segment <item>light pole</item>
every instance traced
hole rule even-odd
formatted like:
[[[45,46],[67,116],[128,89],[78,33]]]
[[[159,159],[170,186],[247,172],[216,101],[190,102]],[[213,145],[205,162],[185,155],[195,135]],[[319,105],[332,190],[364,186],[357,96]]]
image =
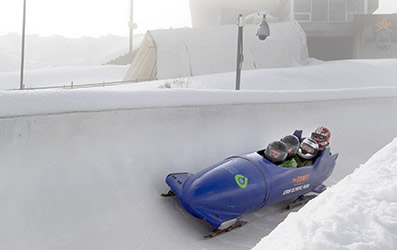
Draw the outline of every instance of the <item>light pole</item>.
[[[242,62],[244,61],[243,48],[243,34],[244,20],[242,15],[240,14],[238,18],[238,31],[237,50],[237,57],[236,76],[236,90],[240,90],[240,84],[241,74]]]
[[[133,50],[133,31],[134,27],[133,18],[133,0],[130,0],[130,18],[129,25],[130,31],[129,48],[129,53],[132,54]]]
[[[21,61],[20,78],[20,89],[23,90],[24,88],[23,80],[24,74],[24,59],[25,41],[25,32],[26,14],[26,0],[24,0],[23,7],[23,20],[22,37],[21,55]]]
[[[256,16],[260,16],[262,17],[262,21],[261,22],[258,26],[256,36],[258,36],[259,41],[260,40],[264,40],[270,35],[270,31],[268,23],[266,22],[266,18],[267,12],[260,12],[252,14],[251,14],[245,17],[244,16],[240,14],[238,17],[238,30],[237,51],[237,56],[236,77],[236,90],[240,90],[241,72],[242,66],[243,60],[244,62],[243,47],[243,29],[245,25],[245,21]]]
[[[133,32],[137,27],[137,26],[134,22],[133,15],[134,3],[133,5],[134,0],[130,0],[130,19],[128,23],[129,29],[130,29],[129,46],[129,54],[132,55],[133,51]]]

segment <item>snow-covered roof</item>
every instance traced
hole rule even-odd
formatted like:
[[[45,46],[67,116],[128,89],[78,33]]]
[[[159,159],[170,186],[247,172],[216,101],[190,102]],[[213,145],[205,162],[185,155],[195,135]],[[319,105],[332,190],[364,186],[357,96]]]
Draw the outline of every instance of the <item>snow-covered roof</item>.
[[[226,25],[205,28],[190,29],[190,28],[149,31],[145,37],[141,47],[130,68],[126,74],[123,80],[140,80],[165,79],[235,71],[236,67],[237,41],[237,25]],[[271,35],[264,41],[260,41],[256,36],[256,25],[246,25],[244,29],[244,55],[243,70],[304,65],[308,63],[308,54],[306,36],[297,22],[269,23]]]

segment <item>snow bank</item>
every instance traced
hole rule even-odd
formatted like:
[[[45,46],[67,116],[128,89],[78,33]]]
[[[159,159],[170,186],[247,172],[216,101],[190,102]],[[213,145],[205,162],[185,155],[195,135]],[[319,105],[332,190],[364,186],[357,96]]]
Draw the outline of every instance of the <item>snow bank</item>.
[[[397,249],[397,139],[378,152],[363,165],[358,168],[350,175],[309,203],[297,213],[292,213],[270,234],[266,237],[253,249],[257,250],[264,249],[341,249]]]
[[[344,100],[383,99],[390,98],[394,100],[397,96],[397,87],[390,87],[324,90],[286,91],[244,91],[210,90],[168,89],[141,90],[137,91],[124,89],[111,89],[100,87],[99,88],[66,90],[62,89],[51,90],[11,91],[0,91],[0,117],[9,117],[77,112],[82,112],[111,111],[115,110],[172,107],[212,106],[227,105],[246,105],[287,104],[292,107],[298,105],[295,103],[304,103],[337,101],[342,104]],[[365,102],[369,103],[372,101],[368,100]],[[308,114],[312,110],[307,110]]]
[[[299,67],[287,68],[273,68],[242,71],[241,86],[241,90],[255,90],[259,89],[268,90],[282,90],[323,89],[356,88],[364,87],[385,86],[396,86],[397,80],[396,67],[397,69],[397,59],[382,59],[378,60],[348,60],[321,62],[315,60],[311,60],[309,65]],[[209,76],[197,76],[191,78],[192,83],[190,88],[204,88],[235,89],[235,73],[230,73],[216,74]]]

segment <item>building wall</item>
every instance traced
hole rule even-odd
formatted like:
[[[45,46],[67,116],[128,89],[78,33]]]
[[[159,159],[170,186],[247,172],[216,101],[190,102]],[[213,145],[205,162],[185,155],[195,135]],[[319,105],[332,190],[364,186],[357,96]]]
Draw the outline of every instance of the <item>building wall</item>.
[[[192,24],[194,28],[198,28],[212,26],[216,25],[233,24],[237,23],[237,18],[239,14],[247,15],[253,13],[264,10],[266,10],[270,12],[272,16],[279,16],[279,4],[280,0],[189,0],[192,18]]]
[[[322,60],[337,60],[352,59],[354,54],[353,38],[351,36],[331,37],[312,36],[307,38],[307,40],[309,51],[309,57],[313,57]]]
[[[301,22],[349,22],[353,21],[356,14],[362,14],[373,13],[378,7],[379,0],[282,0],[280,3],[280,11],[285,11],[290,12],[292,9],[292,15],[281,14],[280,17],[286,16],[287,18],[291,17]],[[293,7],[291,8],[283,8],[288,5]]]
[[[272,16],[277,17],[283,20],[289,20],[290,16],[291,6],[297,6],[293,9],[298,12],[296,18],[298,21],[309,14],[310,18],[309,20],[318,21],[324,18],[333,21],[342,21],[342,19],[347,19],[352,20],[352,14],[357,13],[373,13],[378,7],[379,0],[243,0],[189,0],[192,18],[193,27],[206,27],[215,25],[230,24],[236,23],[236,19],[239,13],[245,15],[264,10],[269,11]],[[321,12],[307,13],[312,11],[311,10],[320,8],[322,6],[330,6],[330,11],[323,11],[328,14],[324,16]],[[356,10],[351,8],[357,2],[361,2],[362,10]],[[309,9],[303,7],[306,2],[310,4]],[[340,10],[341,6],[344,10]]]
[[[366,15],[356,15],[353,22],[331,23],[300,23],[307,35],[309,56],[324,60],[357,59],[395,58],[397,58],[397,14],[376,15],[368,14]]]
[[[380,0],[275,0],[271,1],[263,0],[190,0],[192,15],[193,26],[198,27],[225,24],[235,24],[238,14],[248,14],[262,10],[269,10],[272,16],[277,17],[281,20],[297,19],[307,35],[309,56],[324,60],[372,58],[382,58],[397,57],[397,43],[396,39],[397,33],[397,20],[396,15],[370,15],[377,10]],[[391,26],[386,27],[389,21]]]
[[[354,22],[355,37],[354,42],[354,57],[359,59],[376,58],[397,58],[397,14],[387,14],[385,15],[365,15],[357,16]]]
[[[380,56],[375,54],[373,49],[368,48],[375,45],[368,42],[363,46],[359,37],[362,32],[359,31],[362,19],[357,19],[358,16],[374,12],[378,7],[379,0],[282,0],[280,3],[280,20],[291,18],[298,20],[307,36],[309,56],[323,60],[334,60],[364,58],[379,58]],[[381,57],[392,57],[391,53],[383,53]]]

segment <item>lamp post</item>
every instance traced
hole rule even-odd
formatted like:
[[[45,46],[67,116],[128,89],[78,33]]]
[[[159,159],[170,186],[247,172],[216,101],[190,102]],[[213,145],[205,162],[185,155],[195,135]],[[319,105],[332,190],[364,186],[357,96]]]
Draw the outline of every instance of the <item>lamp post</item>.
[[[237,50],[237,57],[236,76],[236,90],[240,90],[240,85],[241,73],[242,63],[244,59],[243,50],[243,34],[244,20],[242,15],[240,14],[238,18],[238,31]]]
[[[244,62],[243,47],[243,29],[245,25],[245,21],[256,16],[262,16],[262,20],[260,24],[258,26],[256,36],[258,36],[259,41],[260,40],[264,40],[270,35],[270,31],[268,23],[266,22],[266,18],[267,12],[260,12],[252,14],[251,14],[245,17],[244,16],[240,14],[238,17],[238,30],[237,51],[237,56],[236,77],[236,90],[240,90],[241,72],[242,66],[243,60]]]
[[[26,14],[26,0],[24,0],[23,7],[23,20],[22,37],[21,55],[21,61],[20,78],[20,89],[23,90],[24,88],[23,80],[24,74],[24,59],[25,41],[25,32]]]
[[[133,18],[133,0],[130,0],[130,16],[129,27],[130,31],[129,44],[129,53],[132,54],[133,50],[133,31],[134,27]]]

